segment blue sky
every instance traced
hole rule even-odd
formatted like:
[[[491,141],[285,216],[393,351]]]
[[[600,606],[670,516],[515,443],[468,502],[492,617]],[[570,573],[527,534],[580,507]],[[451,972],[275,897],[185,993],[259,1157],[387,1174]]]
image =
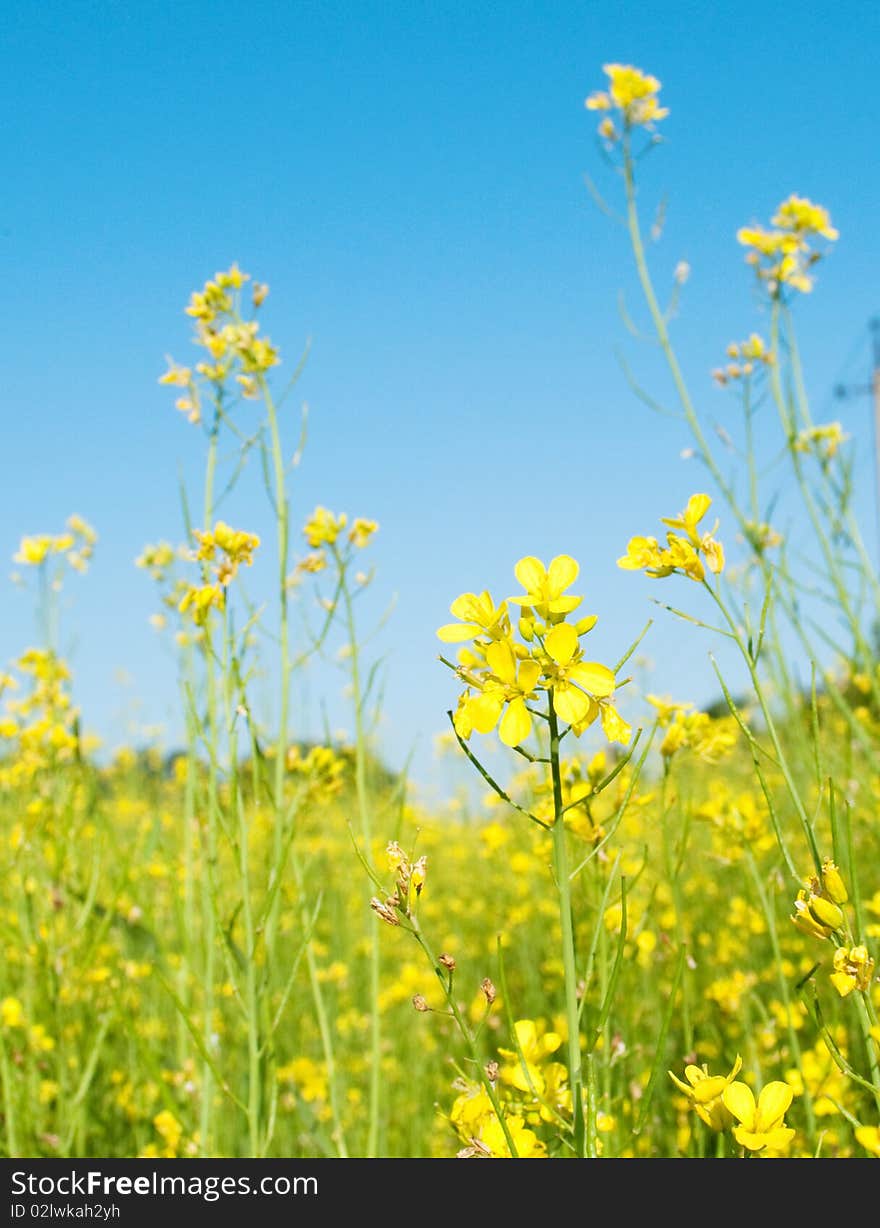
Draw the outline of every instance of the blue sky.
[[[683,258],[693,269],[674,334],[704,412],[723,421],[734,409],[707,377],[728,342],[763,323],[734,232],[795,190],[829,206],[842,237],[798,317],[818,417],[840,417],[853,436],[869,441],[867,402],[832,403],[833,382],[867,374],[867,320],[880,309],[875,94],[880,17],[875,4],[639,3],[184,3],[11,3],[5,8],[0,249],[4,274],[4,479],[0,487],[0,556],[10,559],[22,532],[57,531],[72,510],[89,517],[102,536],[92,573],[70,586],[65,621],[85,723],[116,745],[134,724],[165,724],[172,744],[178,731],[173,661],[147,623],[154,594],[131,562],[145,541],[181,537],[177,474],[198,490],[204,444],[156,382],[167,352],[184,361],[191,353],[183,307],[191,290],[234,259],[272,287],[264,324],[291,368],[307,336],[313,348],[299,391],[310,407],[309,445],[292,494],[295,524],[318,502],[380,520],[373,613],[396,595],[394,615],[374,648],[387,654],[383,750],[397,764],[416,742],[417,775],[430,776],[430,742],[455,691],[437,659],[434,632],[458,592],[488,586],[500,596],[512,592],[512,566],[520,555],[571,553],[581,561],[587,606],[600,615],[595,654],[612,661],[652,614],[650,583],[614,567],[628,537],[678,509],[706,480],[680,453],[689,441],[680,422],[650,414],[627,387],[616,349],[660,397],[669,391],[655,353],[629,336],[617,310],[618,293],[641,316],[624,233],[591,204],[585,172],[612,196],[618,187],[600,159],[583,101],[610,59],[638,64],[663,80],[665,142],[645,164],[645,204],[668,198],[667,226],[652,255],[661,284]],[[715,695],[706,642],[661,617],[646,644],[654,689],[703,700]],[[347,724],[338,674],[315,669],[302,696],[300,727],[314,727],[325,694],[332,724]],[[3,659],[33,639],[30,598],[5,584],[0,614]],[[269,531],[257,473],[250,474],[227,512],[237,525]]]

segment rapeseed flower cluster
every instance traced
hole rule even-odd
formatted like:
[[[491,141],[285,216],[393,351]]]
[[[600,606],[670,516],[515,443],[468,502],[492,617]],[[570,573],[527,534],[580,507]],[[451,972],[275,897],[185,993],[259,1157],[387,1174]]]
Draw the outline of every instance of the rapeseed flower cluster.
[[[828,210],[792,193],[778,208],[772,219],[770,229],[760,226],[743,227],[737,233],[737,241],[748,249],[746,259],[754,268],[759,278],[773,297],[777,297],[785,287],[804,293],[812,291],[814,279],[811,270],[823,253],[811,245],[818,238],[831,242],[838,238],[838,231],[832,226]]]
[[[704,582],[706,566],[714,575],[723,572],[725,560],[724,548],[714,535],[717,531],[717,523],[711,531],[699,531],[699,526],[711,505],[712,499],[707,494],[694,494],[689,500],[686,508],[678,517],[662,519],[664,524],[679,532],[666,532],[666,547],[659,545],[655,537],[636,536],[630,539],[626,554],[618,560],[618,567],[628,570],[643,570],[653,578],[663,578],[677,573],[697,582]]]
[[[459,652],[455,673],[466,684],[453,719],[456,731],[466,742],[474,731],[487,735],[497,727],[499,738],[506,746],[517,747],[528,740],[533,730],[533,705],[546,693],[556,716],[566,723],[578,737],[599,718],[607,740],[628,743],[632,730],[612,704],[617,683],[614,672],[604,664],[586,659],[580,641],[594,628],[596,616],[589,616],[572,623],[565,620],[580,606],[583,598],[565,593],[579,575],[579,566],[571,556],[560,555],[547,566],[531,555],[517,562],[514,573],[526,592],[495,604],[489,592],[461,594],[449,608],[459,622],[443,625],[436,634],[444,643],[471,643]],[[511,625],[510,606],[519,606],[518,638]]]

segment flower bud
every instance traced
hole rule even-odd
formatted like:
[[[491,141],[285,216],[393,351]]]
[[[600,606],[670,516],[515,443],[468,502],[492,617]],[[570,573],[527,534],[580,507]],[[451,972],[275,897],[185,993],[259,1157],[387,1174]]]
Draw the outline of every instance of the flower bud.
[[[840,905],[845,904],[848,899],[848,892],[838,867],[834,861],[826,858],[823,863],[822,870],[822,884],[825,892],[835,904]]]
[[[486,999],[488,1005],[492,1005],[495,1001],[497,996],[497,991],[492,981],[488,978],[484,978],[480,985],[480,989]]]
[[[794,905],[795,911],[791,918],[796,927],[804,934],[821,939],[828,939],[832,933],[831,929],[815,920],[808,905],[808,896],[806,892],[800,891]]]
[[[416,1012],[421,1013],[425,1013],[430,1009],[424,996],[420,994],[415,994],[412,999],[412,1005]]]
[[[828,927],[833,930],[841,929],[844,922],[844,916],[840,907],[831,900],[826,899],[822,896],[812,896],[809,901],[808,908],[814,920],[820,925]]]

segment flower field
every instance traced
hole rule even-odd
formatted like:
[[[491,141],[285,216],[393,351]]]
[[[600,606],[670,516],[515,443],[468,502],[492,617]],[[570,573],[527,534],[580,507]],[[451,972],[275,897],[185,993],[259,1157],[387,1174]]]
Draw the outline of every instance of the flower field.
[[[100,535],[81,515],[22,538],[13,566],[34,603],[33,642],[14,647],[0,670],[0,1147],[6,1156],[611,1158],[880,1157],[880,827],[880,688],[877,567],[860,529],[852,442],[839,423],[814,419],[795,330],[799,299],[820,290],[820,263],[839,237],[827,209],[796,193],[736,235],[755,291],[755,317],[710,372],[690,371],[672,336],[690,270],[682,262],[661,292],[640,197],[669,113],[655,76],[614,63],[585,102],[604,176],[601,202],[627,232],[642,301],[637,308],[666,371],[698,473],[685,508],[671,506],[658,469],[655,518],[608,559],[574,555],[584,535],[561,523],[556,556],[539,560],[511,542],[508,590],[452,593],[435,641],[449,701],[436,715],[439,748],[465,783],[443,801],[425,803],[416,782],[384,765],[377,737],[382,689],[361,596],[393,581],[370,563],[379,526],[368,508],[302,510],[295,491],[305,444],[284,405],[302,370],[269,335],[270,288],[233,264],[198,288],[169,330],[169,348],[196,347],[159,377],[187,430],[203,441],[203,481],[182,493],[180,540],[146,543],[125,582],[153,584],[153,623],[176,659],[183,744],[166,752],[134,746],[107,756],[78,705],[75,664],[64,659],[68,591],[85,584]],[[659,616],[675,620],[682,657],[723,645],[737,680],[711,655],[718,700],[704,711],[683,695],[656,695],[642,687],[638,658]],[[351,738],[303,740],[293,736],[305,669],[331,643],[341,644]],[[643,633],[600,661],[590,636],[603,611],[601,576],[616,568],[631,574],[633,606],[644,603]],[[272,532],[258,534],[234,516],[239,481],[260,486]],[[705,387],[728,404],[729,450],[702,412]],[[273,568],[272,600],[256,603],[245,584],[256,559]],[[756,430],[776,432],[776,466],[759,464]],[[774,521],[777,489],[784,483],[793,533]]]

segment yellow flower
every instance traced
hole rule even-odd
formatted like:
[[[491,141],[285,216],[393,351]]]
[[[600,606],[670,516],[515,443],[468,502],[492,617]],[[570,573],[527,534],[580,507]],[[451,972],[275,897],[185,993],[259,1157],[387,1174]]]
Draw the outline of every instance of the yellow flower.
[[[7,1028],[18,1028],[24,1026],[24,1009],[21,1002],[17,998],[7,997],[0,1002],[0,1023]]]
[[[40,536],[22,537],[18,552],[13,556],[15,563],[22,565],[37,566],[42,563],[52,550],[52,538],[47,535]]]
[[[784,1117],[793,1100],[793,1089],[786,1083],[776,1081],[767,1084],[761,1091],[757,1103],[751,1089],[743,1082],[732,1082],[723,1090],[722,1097],[724,1106],[741,1124],[734,1128],[734,1136],[740,1145],[751,1151],[771,1149],[775,1152],[786,1151],[796,1131],[784,1125]]]
[[[822,881],[814,875],[808,878],[804,889],[799,891],[794,904],[795,911],[791,918],[796,927],[802,932],[818,938],[829,938],[832,932],[842,928],[845,920],[843,912],[826,887],[823,874]],[[829,875],[829,882],[837,893],[843,882],[838,883],[839,874],[835,877],[836,865]],[[831,867],[834,863],[827,861],[823,865]]]
[[[250,279],[250,275],[241,271],[236,261],[227,272],[218,272],[215,276],[215,280],[218,286],[224,289],[229,288],[240,289],[243,285],[245,281]]]
[[[179,365],[169,359],[169,369],[158,380],[159,384],[188,388],[192,381],[192,372],[190,368]]]
[[[600,663],[583,661],[575,628],[568,624],[559,624],[550,630],[544,640],[544,648],[552,664],[547,672],[552,684],[553,710],[572,726],[593,720],[597,714],[597,699],[611,697],[615,687],[615,677],[612,671]]]
[[[500,640],[509,635],[510,629],[506,601],[496,607],[488,591],[481,594],[463,593],[450,605],[450,613],[462,622],[443,625],[436,633],[441,641],[448,643],[458,643],[468,641],[482,635],[488,636],[492,640]]]
[[[168,1152],[175,1154],[183,1135],[183,1127],[170,1110],[163,1110],[154,1117],[153,1125],[165,1144]]]
[[[728,1076],[710,1076],[706,1063],[701,1067],[691,1064],[685,1067],[685,1083],[670,1071],[667,1072],[677,1087],[683,1092],[698,1115],[710,1129],[720,1132],[728,1128],[733,1119],[722,1100],[723,1093],[734,1081],[742,1066],[742,1058],[738,1055]]]
[[[303,532],[309,546],[314,549],[324,544],[330,545],[334,544],[347,523],[347,517],[344,513],[337,516],[322,506],[317,506],[303,528]]]
[[[843,430],[839,421],[832,423],[805,428],[794,438],[792,445],[795,451],[802,453],[814,452],[820,460],[827,461],[834,458],[842,444],[850,438]]]
[[[219,560],[215,569],[218,579],[222,585],[227,586],[235,576],[240,565],[252,565],[254,553],[261,543],[258,536],[242,530],[235,530],[223,521],[217,521],[212,531],[194,530],[194,535],[200,545],[195,558],[202,561],[214,561],[218,554],[222,556]]]
[[[562,594],[578,578],[579,566],[574,559],[564,554],[553,558],[548,568],[537,558],[530,556],[520,559],[514,570],[517,579],[527,591],[524,596],[512,597],[510,601],[523,607],[533,608],[545,620],[557,621],[578,607],[582,601],[581,597]]]
[[[669,528],[683,530],[685,537],[671,531],[667,532],[667,548],[661,548],[655,538],[639,536],[630,539],[626,554],[618,559],[618,567],[627,570],[643,570],[653,578],[662,578],[677,572],[699,583],[705,576],[703,558],[713,574],[720,574],[724,567],[725,558],[722,544],[713,537],[718,522],[711,532],[699,532],[698,527],[712,502],[708,494],[698,493],[691,496],[685,509],[678,517],[661,519]]]
[[[779,206],[777,212],[772,219],[772,224],[784,230],[810,234],[817,234],[834,242],[839,236],[838,230],[832,226],[828,210],[821,206],[814,204],[806,198],[793,194]]]
[[[178,605],[179,612],[183,614],[189,613],[196,625],[200,627],[204,625],[212,608],[222,609],[225,603],[224,592],[221,586],[215,585],[208,585],[200,586],[190,585]]]
[[[685,509],[679,516],[670,518],[661,518],[662,522],[671,528],[683,530],[694,545],[698,545],[700,541],[700,536],[697,531],[697,527],[705,515],[711,505],[712,500],[707,494],[698,493],[691,496]]]
[[[846,997],[855,989],[865,992],[869,989],[873,975],[874,963],[865,946],[861,945],[850,948],[841,947],[836,950],[833,957],[833,971],[830,975],[830,980],[841,997]]]
[[[817,236],[833,242],[838,236],[838,231],[831,225],[828,211],[804,198],[793,195],[780,205],[772,220],[773,230],[768,230],[759,226],[741,228],[737,233],[737,242],[750,249],[746,258],[774,296],[778,294],[780,287],[785,285],[804,293],[811,291],[814,282],[809,270],[822,254],[810,247],[809,239]]]
[[[657,95],[661,87],[659,80],[630,65],[611,63],[602,67],[609,79],[607,91],[595,91],[585,100],[587,109],[606,113],[614,108],[621,112],[625,125],[649,127],[655,122],[669,115],[668,109],[660,107]]]
[[[485,735],[493,730],[506,707],[499,729],[499,737],[504,744],[513,747],[525,741],[531,732],[532,722],[525,701],[533,692],[542,672],[538,662],[529,657],[519,663],[508,640],[492,642],[486,649],[486,661],[489,671],[479,693],[466,699],[462,710],[455,715],[456,728],[463,738],[473,729]]]
[[[514,1027],[518,1049],[512,1050],[499,1047],[499,1053],[508,1063],[502,1068],[501,1077],[504,1082],[522,1092],[542,1095],[544,1090],[544,1080],[539,1067],[549,1055],[557,1051],[562,1043],[562,1036],[554,1031],[546,1031],[532,1020],[516,1020]]]
[[[630,539],[627,548],[627,554],[617,560],[618,568],[626,570],[645,570],[648,574],[658,578],[670,574],[672,569],[664,565],[662,557],[663,553],[656,538],[652,537],[637,536]]]
[[[838,867],[832,859],[826,857],[823,861],[821,878],[824,891],[835,904],[842,905],[848,901],[848,894],[846,886]]]
[[[356,548],[364,548],[378,530],[379,527],[378,522],[361,517],[356,517],[349,531],[349,539]]]
[[[880,1158],[880,1129],[876,1126],[861,1126],[856,1129],[855,1134],[856,1138],[860,1145],[873,1154],[875,1157]]]
[[[518,1115],[510,1115],[504,1119],[518,1159],[543,1158],[546,1154],[546,1146],[531,1129],[527,1127],[523,1117]],[[482,1127],[479,1137],[480,1143],[487,1148],[491,1156],[497,1158],[510,1158],[512,1154],[499,1119],[493,1115]]]

